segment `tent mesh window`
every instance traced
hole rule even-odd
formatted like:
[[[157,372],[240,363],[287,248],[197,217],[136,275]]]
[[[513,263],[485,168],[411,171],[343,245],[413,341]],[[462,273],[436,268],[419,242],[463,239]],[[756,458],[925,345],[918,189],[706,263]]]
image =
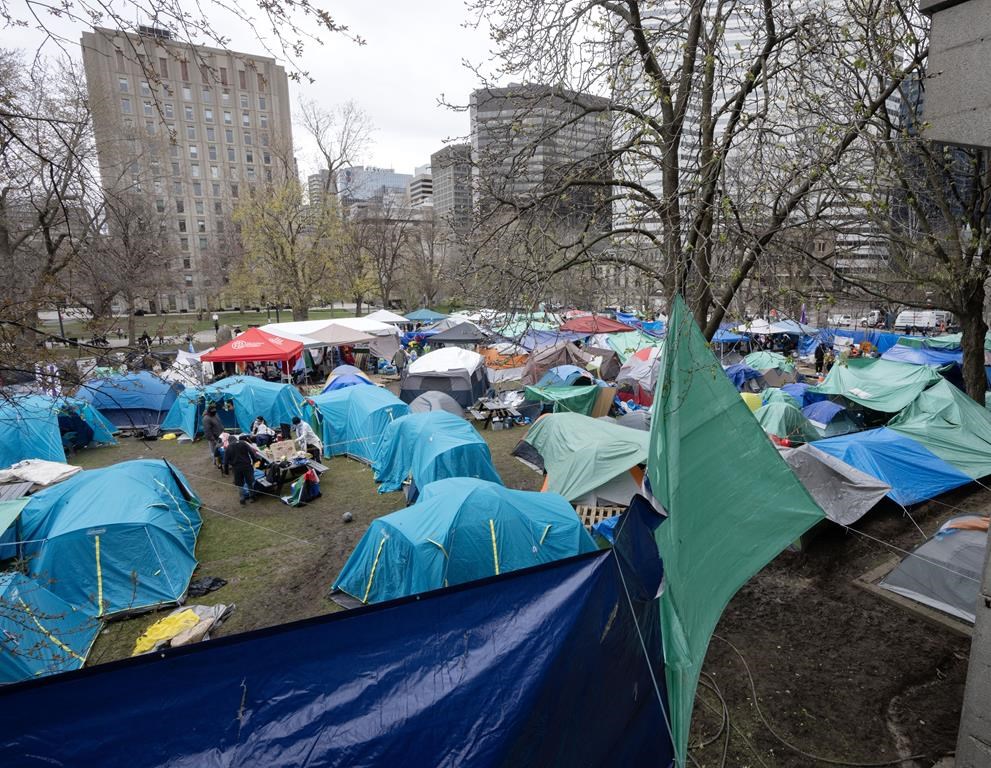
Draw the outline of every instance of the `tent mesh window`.
[[[590,530],[597,523],[609,518],[619,515],[627,509],[625,506],[600,506],[578,505],[574,508],[584,526]]]

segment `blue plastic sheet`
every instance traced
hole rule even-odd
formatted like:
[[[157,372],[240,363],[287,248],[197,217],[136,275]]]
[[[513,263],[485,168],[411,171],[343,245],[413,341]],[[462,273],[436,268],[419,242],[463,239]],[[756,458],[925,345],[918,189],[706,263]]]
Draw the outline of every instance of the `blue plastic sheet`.
[[[760,378],[762,373],[742,363],[727,367],[723,370],[730,379],[736,388],[741,391],[747,381]]]
[[[202,768],[344,766],[618,766],[667,768],[674,763],[662,702],[667,702],[656,599],[660,565],[647,521],[632,517],[623,527],[617,548],[397,601],[229,637],[0,690],[0,737],[6,762],[17,765],[124,767],[195,766]]]
[[[887,428],[881,428],[815,441],[815,447],[890,485],[892,490],[888,494],[892,499],[905,506],[930,499],[942,493],[971,482],[971,478],[934,454],[918,442]]]
[[[882,359],[919,365],[927,365],[940,366],[950,364],[962,364],[963,354],[961,350],[954,351],[924,347],[913,347],[896,344],[882,354]]]
[[[846,410],[841,404],[826,400],[821,401],[810,403],[802,408],[803,413],[809,420],[823,424],[829,424],[837,414]]]

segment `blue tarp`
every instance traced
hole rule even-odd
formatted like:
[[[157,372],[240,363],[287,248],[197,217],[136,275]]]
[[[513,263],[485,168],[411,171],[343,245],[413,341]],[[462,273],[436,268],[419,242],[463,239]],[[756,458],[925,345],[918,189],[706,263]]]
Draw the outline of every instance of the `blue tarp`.
[[[628,313],[619,311],[615,311],[615,319],[619,322],[632,326],[639,324],[639,319],[637,315],[633,313]]]
[[[365,603],[380,602],[517,570],[595,550],[596,546],[566,499],[558,494],[506,489],[502,484],[467,478],[449,478],[426,485],[415,505],[373,520],[332,586]]]
[[[882,354],[882,359],[918,365],[942,366],[949,364],[962,364],[963,354],[961,350],[952,351],[925,347],[914,347],[900,344],[896,344]]]
[[[841,336],[851,338],[856,345],[868,340],[882,355],[901,339],[906,337],[902,334],[871,329],[864,330],[828,329],[820,329],[818,337],[822,342],[832,345],[834,336]]]
[[[801,408],[816,402],[826,400],[826,396],[813,392],[808,391],[810,386],[808,383],[802,382],[797,383],[789,383],[781,386],[781,390],[790,395],[798,401]]]
[[[429,343],[429,339],[440,332],[436,330],[420,329],[419,330],[403,333],[401,339],[402,346],[408,346],[413,341],[420,343],[424,342]]]
[[[136,460],[85,471],[33,495],[21,514],[22,551],[28,562],[28,575],[47,585],[56,595],[94,617],[175,602],[183,596],[196,564],[194,549],[200,525],[199,501],[177,469],[164,460]]]
[[[847,411],[842,405],[828,400],[821,400],[802,407],[803,414],[810,420],[822,424],[829,424],[838,413]]]
[[[370,381],[366,377],[348,373],[334,377],[332,381],[325,386],[321,393],[322,394],[355,386],[369,385],[374,386],[374,383]]]
[[[72,447],[84,447],[90,443],[115,444],[113,425],[87,402],[70,397],[53,398],[47,395],[12,395],[0,401],[0,469],[26,459],[40,459],[65,463],[66,456],[63,444],[63,433],[73,433]]]
[[[712,343],[730,343],[746,341],[750,338],[745,335],[726,330],[719,328],[712,337]]]
[[[519,346],[529,351],[550,347],[565,342],[572,342],[586,338],[588,334],[554,330],[541,330],[531,329],[514,342]]]
[[[79,388],[76,397],[92,404],[114,425],[120,427],[129,427],[161,424],[176,398],[177,393],[183,390],[183,385],[170,383],[147,371],[134,373],[118,374],[109,377],[88,382]]]
[[[81,668],[91,647],[102,627],[102,622],[75,608],[48,590],[41,584],[17,572],[0,573],[0,635],[0,685],[8,684]]]
[[[761,378],[761,372],[749,367],[743,363],[739,363],[723,369],[738,391],[742,391],[747,381]]]
[[[412,413],[390,423],[382,436],[373,466],[375,480],[380,483],[379,492],[397,491],[411,474],[416,487],[421,488],[433,481],[449,477],[470,477],[502,483],[492,463],[488,445],[473,426],[461,418],[444,411],[431,411],[423,413]]]
[[[274,428],[283,423],[290,423],[293,416],[303,417],[303,398],[293,386],[274,382],[267,382],[254,376],[233,376],[203,387],[191,387],[179,394],[162,424],[162,429],[180,430],[190,436],[203,433],[201,421],[205,403],[209,402],[218,403],[218,414],[227,427],[236,427],[245,432],[250,432],[251,426],[257,416],[263,416],[268,424]]]
[[[102,768],[188,766],[295,768],[389,765],[556,766],[667,768],[674,763],[663,704],[667,698],[656,593],[660,580],[660,564],[647,522],[630,518],[623,525],[616,548],[410,598],[227,637],[52,678],[0,689],[0,739],[8,762],[53,765],[98,765]]]
[[[374,459],[382,434],[391,422],[409,413],[409,406],[386,389],[373,386],[353,386],[316,396],[312,400],[322,414],[323,430],[323,452],[325,456],[348,455],[370,464]],[[361,378],[362,383],[369,383]]]
[[[910,505],[930,499],[940,494],[971,482],[971,478],[934,454],[916,441],[887,428],[880,428],[816,441],[815,447],[880,480],[891,486],[890,497],[902,505]]]
[[[561,386],[571,386],[578,378],[584,378],[588,380],[586,383],[595,383],[595,378],[589,372],[575,365],[560,365],[549,369],[537,383],[536,387]]]

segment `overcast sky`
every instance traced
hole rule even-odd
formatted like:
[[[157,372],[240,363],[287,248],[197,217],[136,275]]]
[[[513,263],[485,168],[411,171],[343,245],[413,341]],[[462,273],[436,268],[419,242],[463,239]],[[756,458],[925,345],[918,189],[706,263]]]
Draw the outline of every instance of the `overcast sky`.
[[[445,140],[468,136],[469,124],[467,112],[456,112],[437,104],[442,96],[451,102],[465,104],[472,89],[477,86],[475,78],[461,63],[464,59],[476,62],[486,59],[489,42],[485,31],[463,27],[467,17],[462,0],[432,0],[419,4],[408,0],[317,0],[314,4],[327,9],[338,22],[347,25],[367,42],[362,47],[343,36],[325,36],[324,45],[308,44],[300,64],[317,81],[312,85],[290,83],[294,104],[300,94],[330,107],[353,98],[369,113],[376,130],[365,164],[393,168],[399,172],[412,173],[414,167],[428,163],[430,154],[443,146]],[[38,31],[1,29],[0,47],[33,49],[45,39]],[[252,53],[265,53],[245,25],[231,24],[228,31],[233,39],[231,49]],[[300,127],[293,125],[297,156],[303,173],[312,171],[316,158]],[[58,21],[48,24],[68,41],[78,41],[83,27]],[[43,50],[52,56],[61,52],[51,42]],[[25,0],[12,0],[10,8],[18,10]]]

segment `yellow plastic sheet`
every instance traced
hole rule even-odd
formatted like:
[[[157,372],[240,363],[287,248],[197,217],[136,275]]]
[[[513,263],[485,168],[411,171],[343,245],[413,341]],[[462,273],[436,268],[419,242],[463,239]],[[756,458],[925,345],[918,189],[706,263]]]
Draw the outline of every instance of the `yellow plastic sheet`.
[[[196,625],[201,620],[193,610],[188,609],[162,619],[151,625],[136,641],[132,656],[140,655],[152,650],[157,644],[171,639],[180,633]]]

